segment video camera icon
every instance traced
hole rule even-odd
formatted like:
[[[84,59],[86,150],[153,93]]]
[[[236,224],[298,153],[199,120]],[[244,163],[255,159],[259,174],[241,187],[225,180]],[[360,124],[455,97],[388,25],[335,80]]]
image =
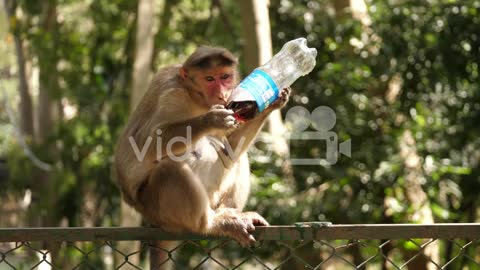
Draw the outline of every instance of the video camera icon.
[[[286,115],[286,124],[290,127],[291,131],[288,137],[288,142],[290,151],[290,160],[292,165],[332,165],[337,164],[339,153],[349,157],[351,157],[351,139],[338,144],[338,135],[334,132],[330,130],[336,125],[336,114],[330,107],[324,106],[320,106],[316,108],[310,113],[306,108],[299,106],[290,108]],[[292,143],[294,144],[299,141],[317,141],[314,145],[319,146],[318,141],[325,145],[324,155],[313,157],[292,157]],[[306,131],[310,125],[317,131]]]

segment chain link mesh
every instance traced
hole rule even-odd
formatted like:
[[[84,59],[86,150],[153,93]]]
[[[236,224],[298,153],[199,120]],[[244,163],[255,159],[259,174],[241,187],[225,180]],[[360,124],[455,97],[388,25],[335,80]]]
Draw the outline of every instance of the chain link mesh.
[[[128,253],[118,248],[118,241],[62,242],[8,242],[0,243],[0,270],[8,269],[149,269],[148,256],[150,248],[163,255],[165,259],[157,266],[167,266],[171,269],[341,269],[418,269],[418,263],[428,264],[428,269],[480,269],[480,240],[444,239],[366,240],[307,240],[286,241],[279,240],[259,241],[255,246],[245,248],[230,240],[190,240],[173,242],[173,247],[167,249],[154,246],[148,241],[142,241],[139,250]],[[425,255],[426,248],[434,245],[440,253],[439,259],[435,260]]]

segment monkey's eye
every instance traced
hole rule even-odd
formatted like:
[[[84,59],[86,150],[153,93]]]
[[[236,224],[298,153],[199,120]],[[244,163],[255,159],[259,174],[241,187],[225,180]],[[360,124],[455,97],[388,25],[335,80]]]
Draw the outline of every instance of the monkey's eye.
[[[208,76],[205,78],[207,81],[211,81],[210,82],[215,80],[213,76]]]
[[[231,74],[227,74],[229,73],[222,75],[221,78],[223,80],[230,78]]]

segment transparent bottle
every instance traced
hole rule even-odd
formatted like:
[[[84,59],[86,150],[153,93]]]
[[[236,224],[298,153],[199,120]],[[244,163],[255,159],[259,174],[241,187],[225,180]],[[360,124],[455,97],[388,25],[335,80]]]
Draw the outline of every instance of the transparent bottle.
[[[314,48],[308,48],[306,38],[298,38],[285,43],[282,48],[272,59],[262,66],[258,67],[243,80],[233,91],[228,104],[227,108],[233,110],[235,118],[239,121],[246,121],[251,119],[266,108],[278,98],[280,90],[289,86],[301,76],[304,76],[312,71],[316,63],[317,50]]]

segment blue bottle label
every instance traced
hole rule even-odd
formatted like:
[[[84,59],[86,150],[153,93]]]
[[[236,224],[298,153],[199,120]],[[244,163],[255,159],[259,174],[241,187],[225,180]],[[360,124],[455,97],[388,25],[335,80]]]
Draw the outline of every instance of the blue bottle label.
[[[278,98],[279,94],[279,90],[277,86],[271,77],[265,72],[256,68],[252,73],[251,73],[240,83],[238,87],[244,90],[249,92],[254,98],[258,106],[259,111],[262,111]]]

